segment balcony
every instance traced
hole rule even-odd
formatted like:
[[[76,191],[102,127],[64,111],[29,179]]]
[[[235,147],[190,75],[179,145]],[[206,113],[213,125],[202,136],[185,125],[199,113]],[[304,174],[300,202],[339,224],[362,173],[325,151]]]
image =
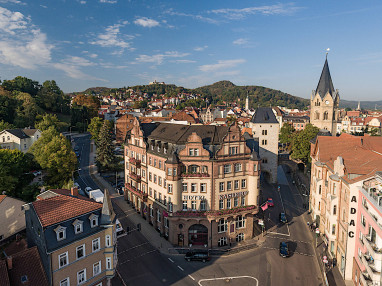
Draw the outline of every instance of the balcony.
[[[366,268],[368,274],[373,281],[379,281],[381,273],[377,270],[376,270],[374,262],[371,257],[364,254],[363,256],[362,254],[362,261],[364,265]]]
[[[203,217],[208,219],[211,220],[218,218],[227,217],[235,215],[244,215],[248,213],[250,213],[254,214],[258,212],[258,208],[256,206],[253,205],[249,206],[244,206],[227,209],[218,210],[202,211],[184,210],[175,212],[169,215],[179,217],[190,217],[203,218]]]
[[[126,189],[131,192],[135,195],[137,196],[145,202],[147,201],[148,195],[147,193],[144,193],[140,190],[139,190],[128,183],[126,183],[125,186]]]
[[[382,261],[382,249],[377,247],[375,243],[371,241],[370,237],[368,236],[364,236],[365,239],[363,240],[366,247],[369,253],[370,253],[374,260],[377,260]]]
[[[370,275],[367,274],[367,272],[365,273],[361,273],[360,278],[360,279],[362,283],[362,285],[367,286],[373,286],[373,282],[371,278],[370,279]]]
[[[134,165],[138,168],[142,167],[141,166],[141,160],[138,160],[132,157],[130,158],[129,159],[129,163],[133,164]]]
[[[210,175],[206,173],[183,173],[182,172],[181,177],[190,178],[206,178],[210,177]]]
[[[138,183],[142,182],[141,181],[141,176],[138,175],[132,172],[130,174],[130,178],[137,182]]]

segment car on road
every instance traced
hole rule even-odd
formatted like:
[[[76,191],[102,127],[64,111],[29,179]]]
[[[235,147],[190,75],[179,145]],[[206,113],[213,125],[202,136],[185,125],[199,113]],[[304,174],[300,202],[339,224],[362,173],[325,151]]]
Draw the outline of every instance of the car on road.
[[[32,171],[32,173],[35,177],[41,175],[42,174],[41,171]]]
[[[76,156],[79,157],[80,157],[80,152],[79,151],[75,151]]]
[[[185,260],[190,261],[200,261],[205,262],[210,260],[210,257],[208,252],[203,251],[193,251],[191,252],[187,252],[185,256]]]
[[[272,198],[268,198],[267,201],[267,203],[269,207],[273,207],[274,205],[273,199]]]
[[[122,235],[124,232],[124,230],[119,220],[117,218],[116,220],[116,232],[117,236]]]
[[[284,223],[288,223],[287,222],[286,214],[283,212],[282,212],[279,214],[279,218],[280,222]]]
[[[285,258],[290,256],[290,254],[288,242],[280,242],[280,250],[279,252],[281,257]]]
[[[87,196],[89,196],[89,192],[92,191],[92,188],[88,186],[88,187],[85,188],[85,192]]]
[[[79,147],[77,145],[74,149],[74,151],[79,151]]]

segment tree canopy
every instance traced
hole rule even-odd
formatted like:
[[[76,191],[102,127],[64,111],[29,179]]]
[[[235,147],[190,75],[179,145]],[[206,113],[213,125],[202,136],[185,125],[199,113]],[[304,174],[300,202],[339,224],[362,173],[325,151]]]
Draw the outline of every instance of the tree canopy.
[[[311,145],[310,141],[317,136],[318,132],[319,132],[319,128],[316,127],[309,123],[305,127],[305,129],[301,131],[294,136],[293,135],[292,146],[292,150],[291,157],[294,159],[300,160],[305,164],[311,163],[310,150]]]
[[[56,114],[48,114],[48,113],[42,116],[41,115],[37,116],[36,121],[37,122],[35,125],[36,128],[42,131],[46,131],[47,130],[51,127],[53,127],[55,130],[60,131],[67,128],[68,126],[68,124],[64,122],[59,121]]]
[[[102,119],[98,117],[93,117],[95,118],[92,118],[90,123],[88,126],[88,132],[90,132],[92,136],[91,138],[97,142],[98,140],[99,134],[101,129],[103,125],[103,121]]]
[[[112,143],[112,138],[113,130],[111,127],[110,123],[106,120],[105,120],[101,129],[99,133],[97,144],[97,159],[98,166],[102,169],[111,169],[115,168],[116,162],[116,157],[113,151],[114,151],[114,147]]]

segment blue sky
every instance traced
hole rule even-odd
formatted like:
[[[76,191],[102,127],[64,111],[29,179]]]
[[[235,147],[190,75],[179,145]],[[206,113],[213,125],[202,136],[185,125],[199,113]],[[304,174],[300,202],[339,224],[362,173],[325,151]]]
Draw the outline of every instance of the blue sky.
[[[382,73],[382,1],[296,1],[292,2],[254,1],[216,1],[194,0],[190,1],[172,0],[161,1],[129,0],[0,0],[0,76],[2,80],[21,75],[42,82],[53,78],[65,92],[80,91],[93,86],[121,87],[142,84],[155,80],[191,88],[214,83],[220,80],[229,80],[238,85],[259,85],[281,90],[300,97],[309,98],[312,90],[316,88],[324,61],[326,48],[330,48],[328,59],[334,85],[339,90],[342,99],[355,100],[382,100],[382,95],[379,83]]]

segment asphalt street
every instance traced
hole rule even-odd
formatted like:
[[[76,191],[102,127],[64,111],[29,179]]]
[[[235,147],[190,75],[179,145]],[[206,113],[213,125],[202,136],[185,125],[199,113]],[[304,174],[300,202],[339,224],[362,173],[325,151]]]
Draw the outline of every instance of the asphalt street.
[[[312,235],[307,226],[304,218],[303,199],[292,182],[292,178],[281,169],[279,171],[280,193],[277,189],[277,185],[262,184],[264,202],[269,196],[274,200],[275,206],[264,211],[264,218],[267,230],[265,242],[260,247],[233,255],[212,258],[210,262],[186,262],[183,255],[165,255],[159,252],[136,228],[129,217],[135,214],[135,210],[129,208],[124,211],[114,204],[114,208],[125,230],[129,228],[131,233],[118,238],[118,275],[113,280],[113,285],[180,285],[200,285],[204,286],[227,285],[320,285],[321,279],[312,244]],[[75,138],[75,144],[79,149],[81,153],[79,161],[79,175],[76,180],[84,190],[87,185],[94,189],[99,188],[89,175],[90,136]],[[283,259],[279,254],[279,245],[282,240],[290,243],[291,256]],[[284,224],[279,223],[279,212],[286,212],[288,223]]]

